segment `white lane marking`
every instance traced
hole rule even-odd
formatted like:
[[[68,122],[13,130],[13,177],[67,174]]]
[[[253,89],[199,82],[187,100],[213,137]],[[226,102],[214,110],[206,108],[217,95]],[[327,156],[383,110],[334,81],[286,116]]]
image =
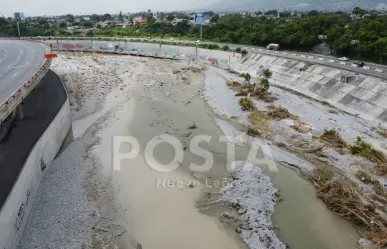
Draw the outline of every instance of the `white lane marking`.
[[[25,65],[28,65],[30,62],[28,60]]]
[[[17,58],[17,61],[20,57],[19,55]]]
[[[12,78],[16,76],[19,72],[16,72],[12,77]]]
[[[9,64],[7,68],[11,67],[12,65],[13,64]]]

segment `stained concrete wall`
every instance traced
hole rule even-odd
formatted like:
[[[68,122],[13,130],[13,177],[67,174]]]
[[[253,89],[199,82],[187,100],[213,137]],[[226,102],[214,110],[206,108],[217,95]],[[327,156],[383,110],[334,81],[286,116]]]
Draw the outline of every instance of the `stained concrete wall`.
[[[315,65],[299,61],[278,57],[252,53],[231,64],[231,68],[236,71],[242,73],[248,73],[255,77],[259,76],[264,68],[269,68],[274,74],[270,83],[293,90],[302,94],[321,101],[326,101],[335,106],[354,115],[358,115],[367,120],[379,122],[383,122],[387,121],[387,84],[386,80],[360,74],[356,75],[352,72],[321,65]],[[347,76],[350,74],[356,78],[348,83],[341,83],[341,76]]]
[[[69,100],[68,97],[59,112],[37,142],[31,151],[15,184],[6,202],[0,211],[0,249],[13,249],[17,248],[21,236],[29,213],[31,209],[35,197],[42,178],[47,170],[42,170],[42,167],[49,167],[52,163],[60,148],[71,126],[71,118],[70,111]]]

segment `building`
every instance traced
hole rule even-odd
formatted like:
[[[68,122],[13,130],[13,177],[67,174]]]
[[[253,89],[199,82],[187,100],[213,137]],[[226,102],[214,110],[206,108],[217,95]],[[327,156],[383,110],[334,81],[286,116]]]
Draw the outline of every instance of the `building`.
[[[133,21],[135,25],[142,25],[147,24],[147,19],[143,17],[137,17],[133,18]]]

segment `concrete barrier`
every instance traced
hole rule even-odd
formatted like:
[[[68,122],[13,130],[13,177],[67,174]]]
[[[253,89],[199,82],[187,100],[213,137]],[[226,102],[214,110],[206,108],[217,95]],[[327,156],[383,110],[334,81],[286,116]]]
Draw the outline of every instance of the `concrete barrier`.
[[[39,186],[42,178],[47,170],[42,170],[43,165],[48,168],[52,163],[60,148],[71,126],[71,117],[70,112],[69,99],[67,98],[61,109],[46,130],[35,144],[28,157],[14,185],[12,190],[7,199],[0,212],[0,249],[16,249],[24,229],[28,215],[30,211]]]
[[[340,62],[340,65],[346,65],[346,62]]]
[[[370,67],[366,66],[363,66],[363,69],[366,70],[370,70]]]
[[[300,68],[304,68],[307,62],[278,57],[271,55],[263,55],[257,58],[252,54],[237,63],[232,64],[231,69],[239,73],[248,73],[253,77],[260,77],[263,68],[269,68],[273,73],[271,84],[295,91],[311,98],[321,101],[326,101],[345,111],[354,115],[358,115],[362,118],[376,123],[387,122],[387,80],[362,74],[356,74],[350,71],[317,64],[300,73]],[[349,79],[345,83],[341,81],[343,77]]]
[[[375,69],[375,71],[379,73],[383,73],[383,70],[381,69]]]
[[[8,99],[1,103],[0,104],[0,123],[4,121],[16,108],[22,101],[35,87],[46,74],[50,67],[51,63],[51,59],[45,59],[40,67],[23,85],[9,96]]]
[[[335,61],[333,60],[329,60],[330,63],[335,63]]]
[[[325,59],[321,58],[318,58],[319,61],[323,61]]]

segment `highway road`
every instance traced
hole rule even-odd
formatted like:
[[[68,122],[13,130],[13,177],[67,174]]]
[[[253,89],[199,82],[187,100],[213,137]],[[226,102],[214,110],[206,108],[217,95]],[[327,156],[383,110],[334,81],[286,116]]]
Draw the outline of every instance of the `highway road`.
[[[39,69],[45,58],[44,57],[46,51],[44,45],[39,43],[16,40],[0,40],[0,104],[4,101],[16,90],[21,86]]]
[[[66,49],[104,51],[114,51],[114,45],[118,45],[124,49],[123,51],[138,51],[141,53],[150,55],[158,53],[162,53],[171,55],[184,54],[187,56],[195,56],[195,48],[186,49],[190,47],[181,47],[181,49],[177,46],[165,46],[161,49],[158,43],[149,43],[133,42],[132,39],[125,39],[121,38],[116,41],[88,40],[47,40],[46,44],[52,44],[54,48]],[[318,64],[350,71],[356,73],[363,74],[384,79],[387,80],[387,66],[382,65],[366,63],[364,67],[357,67],[353,65],[353,61],[341,61],[337,58],[332,56],[320,55],[308,53],[285,51],[274,51],[264,48],[248,46],[243,46],[250,54],[255,53],[281,57]],[[62,44],[73,44],[73,48],[64,48]],[[230,49],[234,49],[242,46],[229,44]],[[176,40],[172,42],[193,43],[192,41],[178,41]],[[154,41],[168,41],[166,40],[158,40],[154,39]],[[221,46],[225,44],[217,44]]]

